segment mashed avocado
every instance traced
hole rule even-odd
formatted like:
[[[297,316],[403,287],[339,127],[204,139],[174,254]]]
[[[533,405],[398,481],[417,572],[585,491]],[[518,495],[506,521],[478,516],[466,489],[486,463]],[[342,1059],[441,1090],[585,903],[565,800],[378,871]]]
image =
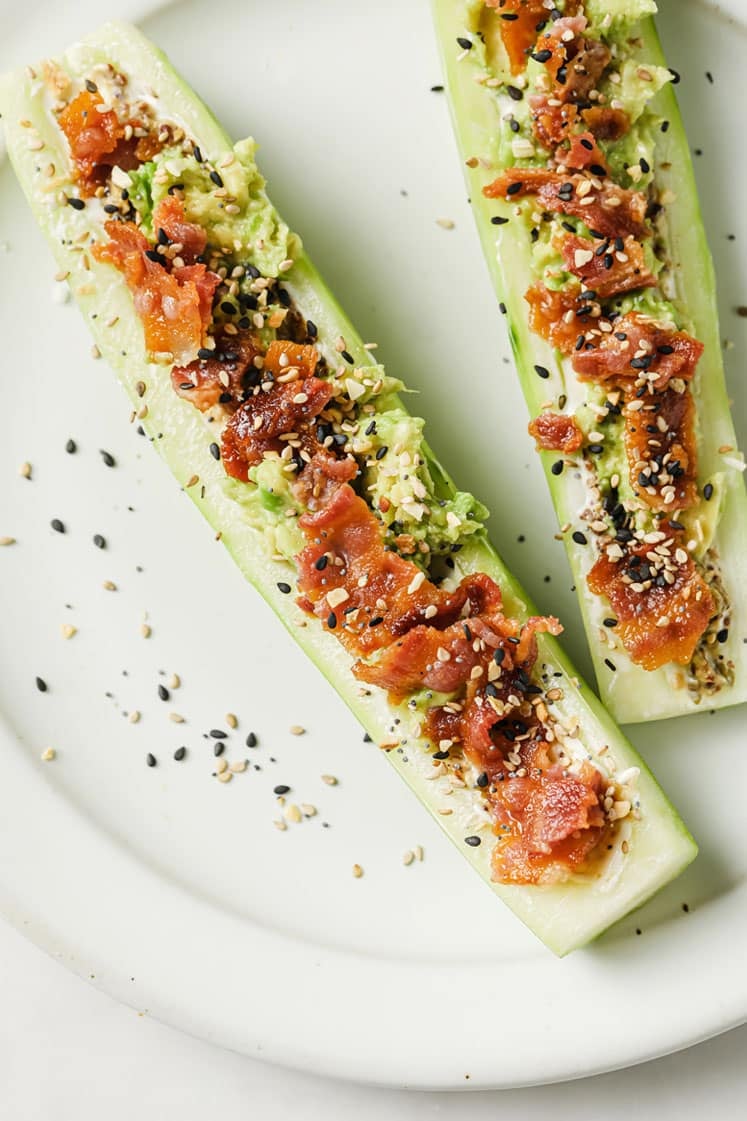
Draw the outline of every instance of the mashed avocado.
[[[291,559],[304,547],[305,541],[296,523],[296,515],[302,512],[295,500],[291,490],[294,474],[283,470],[283,464],[279,457],[269,457],[249,471],[250,484],[226,476],[223,482],[224,491],[241,506],[248,522],[252,527],[264,533],[269,552]]]
[[[265,181],[257,169],[254,157],[256,145],[252,139],[245,139],[221,156],[210,166],[173,148],[165,148],[155,158],[131,173],[130,199],[140,214],[144,229],[152,236],[152,213],[157,204],[176,183],[182,185],[186,217],[206,229],[210,248],[218,249],[229,258],[239,252],[244,260],[248,251],[254,264],[264,276],[278,277],[283,261],[294,259],[301,250],[300,240],[279,217],[267,198],[264,189]]]

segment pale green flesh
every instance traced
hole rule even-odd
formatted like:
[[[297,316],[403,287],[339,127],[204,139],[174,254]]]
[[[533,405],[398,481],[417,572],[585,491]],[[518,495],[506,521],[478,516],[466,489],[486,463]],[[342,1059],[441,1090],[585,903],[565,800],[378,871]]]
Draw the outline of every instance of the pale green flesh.
[[[682,667],[671,665],[649,672],[632,663],[619,644],[612,653],[600,638],[606,633],[601,620],[610,613],[607,601],[588,592],[585,577],[593,560],[592,548],[573,543],[570,530],[563,535],[603,702],[617,720],[633,723],[733,705],[747,700],[747,601],[747,498],[723,371],[713,269],[700,214],[688,146],[673,89],[667,84],[651,103],[660,117],[671,121],[667,133],[656,132],[656,183],[663,189],[670,188],[677,197],[667,205],[667,245],[676,306],[705,346],[692,387],[697,413],[699,488],[711,480],[720,515],[714,532],[715,506],[701,502],[704,530],[712,533],[731,607],[729,638],[719,651],[734,663],[735,683],[699,701],[688,689],[674,686],[682,677]],[[568,361],[529,329],[525,292],[537,279],[523,226],[518,235],[510,222],[502,226],[491,225],[493,215],[512,215],[510,203],[485,198],[481,190],[499,174],[495,137],[506,130],[500,114],[517,105],[504,98],[500,105],[494,94],[475,81],[477,65],[468,55],[460,60],[455,38],[473,32],[470,16],[476,5],[465,0],[432,0],[456,136],[463,159],[490,155],[491,166],[465,167],[472,208],[496,295],[505,304],[507,324],[521,383],[531,417],[540,413],[542,402],[566,394],[571,402],[583,394]],[[586,490],[576,472],[567,470],[559,477],[549,470],[558,453],[542,453],[543,465],[560,524],[580,528],[579,513],[586,501]],[[641,37],[636,56],[651,65],[666,65],[652,18],[637,25]],[[547,381],[536,377],[535,363],[546,367],[552,376]],[[627,2],[608,6],[618,14],[631,7]],[[736,449],[732,457],[719,453],[720,446]],[[613,673],[604,659],[611,659],[617,669]]]
[[[197,409],[174,394],[167,369],[147,362],[141,329],[128,290],[111,268],[92,260],[90,272],[83,267],[81,256],[60,243],[59,230],[72,237],[86,230],[86,213],[52,205],[40,187],[39,156],[29,150],[21,119],[31,120],[46,144],[45,154],[60,168],[67,166],[66,148],[57,127],[43,110],[26,75],[11,75],[0,89],[0,100],[11,159],[41,227],[48,236],[60,268],[70,271],[70,285],[102,354],[116,370],[136,409],[146,400],[149,414],[142,422],[148,432],[164,434],[154,443],[182,486],[195,474],[201,482],[187,491],[228,548],[242,572],[272,606],[294,638],[319,667],[378,745],[393,742],[393,717],[403,718],[396,734],[403,739],[408,710],[391,706],[381,690],[363,695],[351,672],[351,659],[334,636],[313,623],[299,627],[306,618],[290,597],[279,592],[276,582],[288,579],[288,566],[270,558],[262,534],[249,526],[240,506],[227,494],[224,469],[209,453],[211,435]],[[457,791],[447,800],[453,814],[441,817],[437,810],[447,802],[432,777],[432,761],[423,742],[409,737],[403,750],[390,750],[386,756],[489,886],[558,955],[587,943],[674,877],[694,858],[697,850],[687,830],[639,757],[587,687],[579,683],[556,641],[541,636],[539,666],[562,675],[557,680],[566,697],[557,707],[563,719],[579,719],[583,748],[604,771],[612,760],[618,774],[630,767],[641,768],[636,790],[642,816],[625,824],[629,854],[616,850],[601,875],[556,886],[520,887],[496,884],[490,880],[490,839],[480,804],[471,790]],[[125,73],[137,75],[155,90],[169,119],[179,119],[211,158],[230,150],[230,142],[210,113],[178,77],[162,55],[133,28],[111,23],[64,57],[70,72],[82,78],[93,58],[106,58]],[[320,348],[327,351],[341,334],[357,364],[370,362],[361,340],[304,254],[283,280],[299,308],[318,325]],[[480,534],[457,555],[457,572],[485,571],[501,585],[508,612],[524,619],[533,609],[523,590],[508,572],[492,546]],[[452,493],[452,483],[434,459],[428,467],[446,493]],[[486,841],[478,849],[465,846],[464,837],[479,831]],[[139,380],[148,386],[144,400],[136,393]],[[117,327],[106,329],[105,322],[118,315]]]

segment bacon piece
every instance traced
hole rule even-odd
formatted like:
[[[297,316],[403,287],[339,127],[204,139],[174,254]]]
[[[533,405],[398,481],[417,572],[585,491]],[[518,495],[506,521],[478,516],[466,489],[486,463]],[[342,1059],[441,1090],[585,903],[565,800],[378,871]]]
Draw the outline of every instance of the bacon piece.
[[[608,46],[599,40],[591,39],[575,39],[566,45],[566,56],[568,60],[564,67],[556,72],[555,79],[560,89],[553,91],[563,99],[578,104],[588,104],[588,95],[597,85],[610,60],[611,55]]]
[[[346,469],[340,472],[316,455],[295,487],[309,487],[315,495],[315,508],[301,516],[298,523],[309,543],[297,557],[302,606],[318,615],[348,649],[360,655],[379,650],[427,622],[426,631],[445,628],[454,623],[467,604],[471,613],[500,613],[500,589],[485,575],[467,577],[453,593],[441,591],[428,581],[414,564],[384,547],[382,527],[366,504],[341,477]],[[354,669],[359,678],[386,686],[381,668],[358,664]],[[304,478],[307,472],[312,476],[308,484]],[[392,677],[394,689],[398,678]]]
[[[588,326],[596,322],[587,313],[579,316],[578,312],[588,306],[587,301],[579,302],[577,293],[567,290],[552,290],[540,283],[530,286],[524,297],[530,305],[529,322],[531,330],[548,341],[565,355],[573,353],[577,341]]]
[[[172,385],[176,393],[193,404],[201,411],[206,411],[218,404],[234,407],[241,402],[250,382],[258,377],[258,372],[253,365],[253,361],[261,352],[256,338],[248,331],[242,331],[235,335],[219,334],[215,336],[215,348],[209,358],[197,359],[188,365],[173,367],[171,375]]]
[[[592,106],[581,111],[582,118],[587,127],[597,140],[605,140],[614,141],[618,140],[628,132],[630,127],[630,120],[628,114],[623,110],[597,106]]]
[[[570,874],[587,870],[595,851],[603,852],[603,841],[609,833],[602,806],[606,781],[599,770],[584,762],[576,773],[548,760],[547,746],[541,743],[528,753],[526,777],[514,777],[495,784],[490,799],[494,814],[503,828],[492,855],[493,878],[500,883],[532,884],[553,883],[567,879]]]
[[[529,434],[535,438],[538,450],[553,450],[569,454],[578,450],[583,445],[583,434],[573,416],[558,413],[548,410],[541,413],[531,421],[528,427]]]
[[[586,288],[594,291],[598,299],[603,299],[632,290],[648,287],[657,287],[656,279],[646,266],[643,248],[633,237],[624,238],[622,250],[618,249],[614,241],[599,242],[571,235],[563,239],[561,247],[562,254],[567,270],[577,276]]]
[[[78,183],[82,195],[89,196],[106,180],[113,166],[118,166],[125,170],[133,169],[159,151],[165,142],[150,134],[145,137],[124,139],[127,126],[140,127],[139,120],[121,121],[114,110],[101,111],[104,101],[99,93],[85,89],[66,105],[58,116],[58,122],[67,139],[73,164],[73,178]]]
[[[598,174],[598,167],[606,173],[607,167],[605,158],[599,147],[593,134],[589,130],[571,136],[571,142],[568,152],[557,152],[558,157],[568,167],[579,170],[593,169],[594,174]]]
[[[329,382],[310,376],[301,381],[274,385],[271,390],[260,392],[246,400],[229,419],[222,433],[221,452],[227,474],[244,481],[248,480],[248,468],[261,462],[265,454],[272,451],[280,453],[285,445],[280,436],[292,433],[305,434],[309,425],[326,407],[334,393],[333,386]],[[309,441],[314,450],[318,446],[315,438],[310,436]]]
[[[557,99],[542,95],[532,95],[527,99],[530,109],[533,134],[539,143],[549,151],[554,152],[563,142],[569,138],[576,121],[578,112],[577,107],[571,103],[561,102]]]
[[[152,249],[141,231],[133,224],[110,220],[104,224],[110,240],[106,243],[94,245],[92,251],[97,260],[111,264],[122,272],[134,299],[135,309],[143,325],[147,350],[151,355],[169,354],[175,363],[186,366],[194,359],[204,340],[207,327],[210,321],[213,295],[221,279],[200,264],[188,266],[169,272],[164,264],[147,256]]]
[[[264,361],[264,370],[277,377],[297,369],[303,379],[313,375],[319,360],[319,353],[313,345],[303,345],[287,340],[280,340],[276,339],[269,344]]]
[[[158,241],[159,230],[168,239],[168,243],[176,248],[177,255],[189,266],[204,252],[207,244],[207,233],[201,226],[187,220],[182,200],[174,195],[166,195],[157,205],[153,213],[153,227]]]
[[[624,410],[625,426],[624,441],[632,485],[638,496],[651,508],[670,512],[689,508],[697,499],[697,451],[694,428],[695,410],[692,395],[687,391],[681,393],[668,389],[661,393],[645,397],[645,409],[636,411]]]
[[[338,460],[325,450],[317,450],[291,487],[298,504],[309,512],[314,513],[329,505],[332,497],[342,483],[349,482],[358,475],[358,465],[351,455]]]
[[[518,75],[526,69],[528,52],[536,42],[540,25],[548,18],[548,12],[542,0],[485,0],[486,7],[496,9],[498,14],[501,39],[509,59],[511,74]]]
[[[543,208],[551,212],[568,214],[584,221],[589,228],[607,237],[633,235],[640,238],[650,235],[645,222],[646,210],[646,198],[642,193],[625,189],[610,183],[603,184],[601,188],[591,186],[585,195],[578,192],[586,189],[583,184],[592,184],[594,180],[582,175],[562,175],[550,169],[513,168],[505,169],[494,181],[483,188],[485,197],[517,199],[529,195],[536,195]]]
[[[615,633],[621,640],[632,661],[647,670],[654,670],[672,662],[685,665],[689,663],[715,609],[713,596],[689,557],[682,563],[673,562],[674,583],[670,584],[655,578],[646,555],[653,547],[644,545],[633,550],[621,560],[611,561],[603,551],[587,576],[587,583],[593,593],[607,598],[618,621]],[[665,542],[674,554],[677,547],[673,537]],[[643,591],[634,591],[634,587],[645,586]],[[623,580],[625,576],[631,577],[630,583]]]
[[[573,356],[573,366],[580,380],[630,385],[640,379],[647,382],[650,389],[660,391],[675,377],[688,381],[693,377],[697,363],[704,349],[703,344],[690,335],[635,312],[631,312],[613,321],[613,331],[602,334]]]

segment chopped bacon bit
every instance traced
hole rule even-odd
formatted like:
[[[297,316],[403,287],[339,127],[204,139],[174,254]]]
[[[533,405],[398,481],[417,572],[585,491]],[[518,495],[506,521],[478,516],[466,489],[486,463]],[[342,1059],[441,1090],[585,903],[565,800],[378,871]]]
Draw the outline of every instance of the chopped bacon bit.
[[[328,404],[335,390],[329,382],[310,376],[301,381],[274,385],[270,390],[253,395],[241,405],[228,421],[222,433],[221,452],[227,474],[247,482],[249,467],[260,463],[267,452],[282,452],[285,443],[278,437],[293,432],[299,434],[300,442],[307,454],[319,447],[316,438],[307,431],[310,424]]]
[[[173,367],[171,375],[172,385],[176,393],[193,404],[203,412],[219,404],[234,407],[242,401],[249,382],[259,374],[253,367],[253,360],[261,351],[255,338],[249,331],[242,331],[235,335],[215,335],[216,345],[211,357],[198,359],[186,366]]]
[[[668,389],[652,397],[646,396],[646,407],[639,411],[624,410],[625,422],[624,440],[632,486],[639,498],[652,508],[670,511],[689,508],[697,499],[697,452],[694,428],[695,409],[692,395],[686,391],[681,393]]]
[[[558,413],[551,411],[544,411],[531,421],[528,427],[529,434],[535,438],[538,450],[553,450],[569,454],[578,450],[583,445],[583,434],[573,416]]]
[[[319,353],[313,345],[303,345],[287,340],[275,340],[270,343],[265,356],[264,369],[277,377],[294,368],[299,370],[302,378],[310,377],[315,372],[319,359]]]
[[[551,212],[564,213],[581,219],[592,229],[607,237],[633,235],[640,238],[650,235],[645,223],[646,199],[642,193],[605,183],[599,188],[593,186],[594,180],[582,175],[564,175],[545,169],[523,168],[512,167],[504,171],[490,184],[483,188],[484,196],[491,198],[518,198],[528,195],[536,195],[545,209]],[[593,185],[586,195],[580,195],[578,191],[582,184],[587,182]]]
[[[541,95],[533,95],[528,98],[530,108],[533,134],[539,143],[553,153],[569,137],[577,119],[578,109],[573,103],[557,103],[559,99]]]
[[[161,230],[171,246],[178,247],[178,256],[188,265],[193,264],[204,251],[207,244],[207,234],[202,227],[186,219],[183,201],[175,195],[166,195],[157,205],[153,213],[153,226],[156,236]]]
[[[593,348],[585,348],[574,355],[573,365],[580,381],[615,382],[624,386],[644,376],[651,389],[662,390],[674,377],[689,381],[693,376],[697,363],[704,349],[703,344],[688,334],[659,323],[655,320],[634,311],[614,320],[614,330],[595,337]]]
[[[146,347],[150,354],[171,354],[174,362],[185,365],[191,362],[202,345],[210,319],[213,295],[221,279],[200,263],[168,271],[165,263],[149,258],[150,246],[143,234],[134,224],[110,220],[104,224],[110,240],[106,243],[94,245],[92,251],[97,260],[111,264],[122,272],[134,299],[135,308],[144,328]]]
[[[568,290],[552,290],[540,283],[530,287],[524,297],[530,305],[529,322],[531,330],[548,341],[565,355],[573,353],[576,342],[587,326],[594,322],[588,315],[578,316],[579,304],[576,293]]]
[[[426,579],[412,587],[414,577],[420,572],[416,565],[384,547],[382,527],[368,506],[343,479],[344,472],[331,468],[327,457],[315,456],[295,487],[309,485],[317,495],[314,506],[299,519],[299,525],[309,543],[297,558],[303,605],[322,619],[330,630],[330,609],[326,599],[331,591],[345,590],[344,611],[334,612],[333,628],[344,646],[360,656],[391,645],[392,641],[416,630],[438,633],[453,623],[468,602],[472,612],[499,610],[501,592],[487,576],[467,577],[455,592],[442,592]],[[401,667],[396,656],[397,647],[391,647],[396,655],[385,665],[368,666],[358,662],[354,670],[359,678],[404,693],[414,667]],[[331,559],[321,569],[316,566],[324,554]],[[303,479],[310,472],[310,484]],[[430,626],[419,626],[429,620]]]
[[[358,466],[352,455],[338,460],[326,451],[317,451],[292,485],[294,496],[301,507],[312,513],[327,507],[333,495],[342,483],[348,482],[355,478],[358,472]]]
[[[628,114],[623,110],[597,106],[592,107],[581,110],[581,115],[589,131],[599,140],[605,140],[614,141],[618,140],[628,132],[630,127],[630,120]]]
[[[632,290],[657,286],[656,279],[646,266],[643,247],[634,237],[624,238],[622,250],[617,249],[614,241],[600,242],[571,235],[563,239],[561,249],[566,268],[580,279],[585,288],[594,291],[598,299],[603,299]]]
[[[596,852],[602,856],[606,848],[602,843],[609,834],[602,807],[606,781],[599,770],[584,762],[576,773],[550,761],[546,744],[540,742],[521,755],[527,776],[507,778],[494,784],[489,800],[499,824],[503,826],[492,855],[493,878],[501,883],[536,884],[559,882],[573,872],[587,869]]]
[[[151,157],[164,145],[153,136],[124,139],[127,126],[139,127],[141,123],[136,120],[121,122],[114,110],[99,111],[104,102],[100,94],[86,89],[69,102],[58,116],[58,122],[68,142],[74,167],[74,178],[84,196],[90,196],[105,180],[114,165],[129,171]]]
[[[607,598],[618,621],[616,631],[633,662],[648,670],[654,670],[671,662],[686,664],[691,660],[696,646],[715,610],[713,596],[689,557],[684,563],[672,564],[673,584],[654,578],[646,554],[652,547],[643,545],[618,561],[612,561],[602,552],[587,576],[588,585],[593,593]],[[674,550],[675,540],[669,539],[664,543]],[[644,591],[633,590],[643,585]]]
[[[611,56],[608,48],[601,40],[587,39],[575,39],[565,45],[565,56],[568,61],[561,69],[556,69],[555,76],[556,86],[553,92],[558,98],[578,104],[587,103],[589,92],[595,88],[608,64]]]
[[[572,136],[568,152],[558,152],[558,156],[566,166],[579,170],[585,170],[592,167],[600,167],[607,170],[606,160],[593,135],[589,130]]]
[[[537,40],[538,25],[547,18],[547,9],[542,0],[485,0],[486,7],[500,10],[497,14],[507,13],[517,17],[513,19],[499,19],[500,33],[504,48],[508,56],[512,75],[521,74],[526,69],[528,52]]]

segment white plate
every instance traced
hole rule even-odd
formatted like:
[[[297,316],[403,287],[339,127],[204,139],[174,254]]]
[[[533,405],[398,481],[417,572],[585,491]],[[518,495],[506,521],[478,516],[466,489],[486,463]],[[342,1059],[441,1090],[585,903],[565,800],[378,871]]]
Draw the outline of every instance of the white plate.
[[[747,997],[743,958],[745,878],[741,799],[745,779],[743,710],[634,729],[636,738],[697,835],[703,854],[685,876],[589,950],[557,962],[484,888],[442,836],[234,568],[128,420],[128,408],[109,370],[91,359],[87,334],[74,309],[54,303],[53,265],[6,165],[0,173],[0,321],[3,343],[2,532],[19,540],[0,554],[3,610],[0,706],[7,720],[0,789],[0,906],[9,919],[63,963],[119,999],[195,1034],[269,1060],[352,1079],[422,1087],[505,1086],[564,1079],[643,1060],[723,1030],[744,1019]],[[367,337],[380,340],[389,368],[419,390],[433,441],[461,480],[491,504],[495,536],[544,609],[559,610],[568,625],[567,646],[586,669],[581,627],[539,466],[525,432],[526,418],[469,214],[443,97],[429,89],[441,80],[426,3],[222,3],[167,6],[142,21],[235,135],[256,134],[274,198]],[[693,3],[669,3],[662,21],[691,131],[721,284],[723,335],[743,343],[746,323],[732,309],[747,300],[744,266],[745,213],[740,191],[739,105],[729,103],[744,68],[744,29]],[[4,39],[2,67],[59,47],[98,21],[101,4],[36,5]],[[227,710],[240,716],[226,752],[260,766],[223,787],[211,777],[214,760],[204,730],[225,726]],[[317,817],[278,833],[273,787],[280,782],[320,809]],[[169,704],[155,696],[162,672],[183,677]],[[405,868],[401,853],[421,844],[426,858]],[[116,14],[139,14],[134,0],[113,7]],[[139,634],[144,611],[154,631],[147,641]],[[261,737],[256,750],[242,747],[251,729]],[[25,459],[33,464],[32,482],[17,473]],[[49,529],[53,516],[65,520],[65,536]],[[103,465],[101,448],[115,454],[116,468]],[[79,629],[70,641],[60,637],[65,622]],[[39,759],[48,744],[58,751],[53,763]],[[189,748],[183,763],[171,758],[180,743]],[[336,788],[321,782],[323,772],[340,776]],[[36,674],[50,683],[46,695],[36,691]],[[93,547],[94,533],[106,535],[107,549]],[[734,376],[739,349],[726,354]]]

